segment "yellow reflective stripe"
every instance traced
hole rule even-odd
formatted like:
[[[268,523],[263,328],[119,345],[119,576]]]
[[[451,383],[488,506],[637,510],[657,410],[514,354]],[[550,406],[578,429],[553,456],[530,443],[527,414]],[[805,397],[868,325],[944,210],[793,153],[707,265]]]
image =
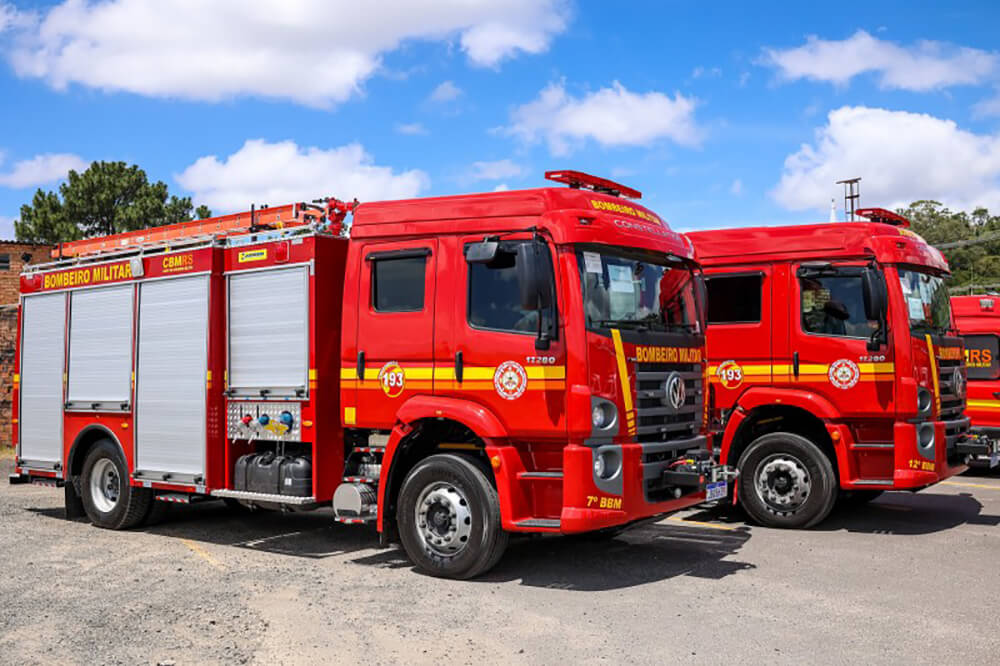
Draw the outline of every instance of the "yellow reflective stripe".
[[[967,407],[983,408],[988,409],[1000,409],[1000,401],[994,400],[970,400],[967,401]]]
[[[310,368],[308,372],[308,376],[309,380],[316,380],[317,378],[317,372],[315,368]]]
[[[345,407],[344,414],[344,421],[346,425],[352,425],[356,423],[356,408],[352,407]]]
[[[348,380],[357,380],[357,372],[356,368],[352,367],[341,367],[341,379]]]
[[[636,425],[632,399],[631,389],[625,356],[622,342],[619,330],[612,328],[611,330],[616,357],[618,369],[623,395],[623,401],[625,409],[628,434],[633,435],[636,431]]]
[[[525,369],[529,379],[539,379],[558,380],[565,379],[566,373],[565,366],[528,366]]]
[[[940,413],[941,404],[940,403],[940,393],[939,380],[936,360],[931,336],[928,333],[925,337],[929,354],[930,370],[933,380],[934,396],[936,408],[936,413]]]

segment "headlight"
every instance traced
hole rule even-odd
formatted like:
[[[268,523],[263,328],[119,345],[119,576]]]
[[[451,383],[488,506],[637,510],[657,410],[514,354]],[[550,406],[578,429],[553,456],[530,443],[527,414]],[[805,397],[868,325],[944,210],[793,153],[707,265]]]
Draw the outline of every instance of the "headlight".
[[[610,402],[601,400],[593,405],[592,414],[592,424],[594,429],[605,430],[614,425],[617,418],[617,410],[614,404]]]
[[[620,473],[622,465],[622,459],[617,449],[610,447],[597,451],[594,459],[593,468],[595,477],[606,480],[614,478]]]
[[[926,388],[920,386],[917,390],[917,401],[918,411],[922,414],[926,414],[930,412],[933,402],[932,393]]]
[[[935,436],[935,427],[933,423],[923,423],[918,426],[917,437],[918,448],[921,454],[931,460],[935,458],[934,454]]]

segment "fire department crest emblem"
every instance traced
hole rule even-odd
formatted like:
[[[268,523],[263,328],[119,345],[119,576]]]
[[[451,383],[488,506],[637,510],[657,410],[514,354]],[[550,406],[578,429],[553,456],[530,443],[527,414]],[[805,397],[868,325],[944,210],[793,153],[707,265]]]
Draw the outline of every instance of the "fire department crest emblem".
[[[849,389],[853,387],[858,383],[860,376],[860,371],[858,365],[852,361],[847,359],[840,359],[831,364],[828,373],[829,381],[836,387],[842,389]]]
[[[514,400],[520,397],[524,392],[527,386],[527,376],[524,368],[519,363],[512,361],[506,361],[498,366],[494,375],[494,387],[499,396],[507,400]]]

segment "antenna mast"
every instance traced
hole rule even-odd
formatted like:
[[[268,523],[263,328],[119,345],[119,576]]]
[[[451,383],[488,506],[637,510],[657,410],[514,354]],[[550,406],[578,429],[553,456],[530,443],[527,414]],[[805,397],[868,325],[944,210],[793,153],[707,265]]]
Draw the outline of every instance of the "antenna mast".
[[[853,178],[836,182],[836,184],[844,184],[845,213],[846,221],[855,222],[855,211],[860,198],[860,185],[861,177]]]

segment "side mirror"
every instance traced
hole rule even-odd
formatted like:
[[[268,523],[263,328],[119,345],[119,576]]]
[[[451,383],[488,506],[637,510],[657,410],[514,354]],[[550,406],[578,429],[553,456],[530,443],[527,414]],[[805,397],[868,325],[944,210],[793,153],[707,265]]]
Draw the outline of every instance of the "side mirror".
[[[540,311],[550,307],[552,303],[552,277],[546,255],[543,251],[544,245],[536,242],[518,244],[516,267],[520,291],[521,306],[524,311]]]
[[[887,287],[882,272],[873,266],[867,266],[862,273],[862,285],[865,314],[868,321],[878,321],[878,328],[874,330],[868,341],[867,346],[868,351],[879,351],[882,345],[887,343],[887,322],[886,322],[888,303]]]
[[[477,264],[487,264],[494,261],[499,250],[499,242],[484,240],[483,242],[474,244],[469,246],[466,253],[466,259],[468,263]]]
[[[865,314],[868,320],[881,322],[885,319],[887,312],[887,295],[886,286],[880,271],[872,267],[866,267],[862,275],[862,283]]]

